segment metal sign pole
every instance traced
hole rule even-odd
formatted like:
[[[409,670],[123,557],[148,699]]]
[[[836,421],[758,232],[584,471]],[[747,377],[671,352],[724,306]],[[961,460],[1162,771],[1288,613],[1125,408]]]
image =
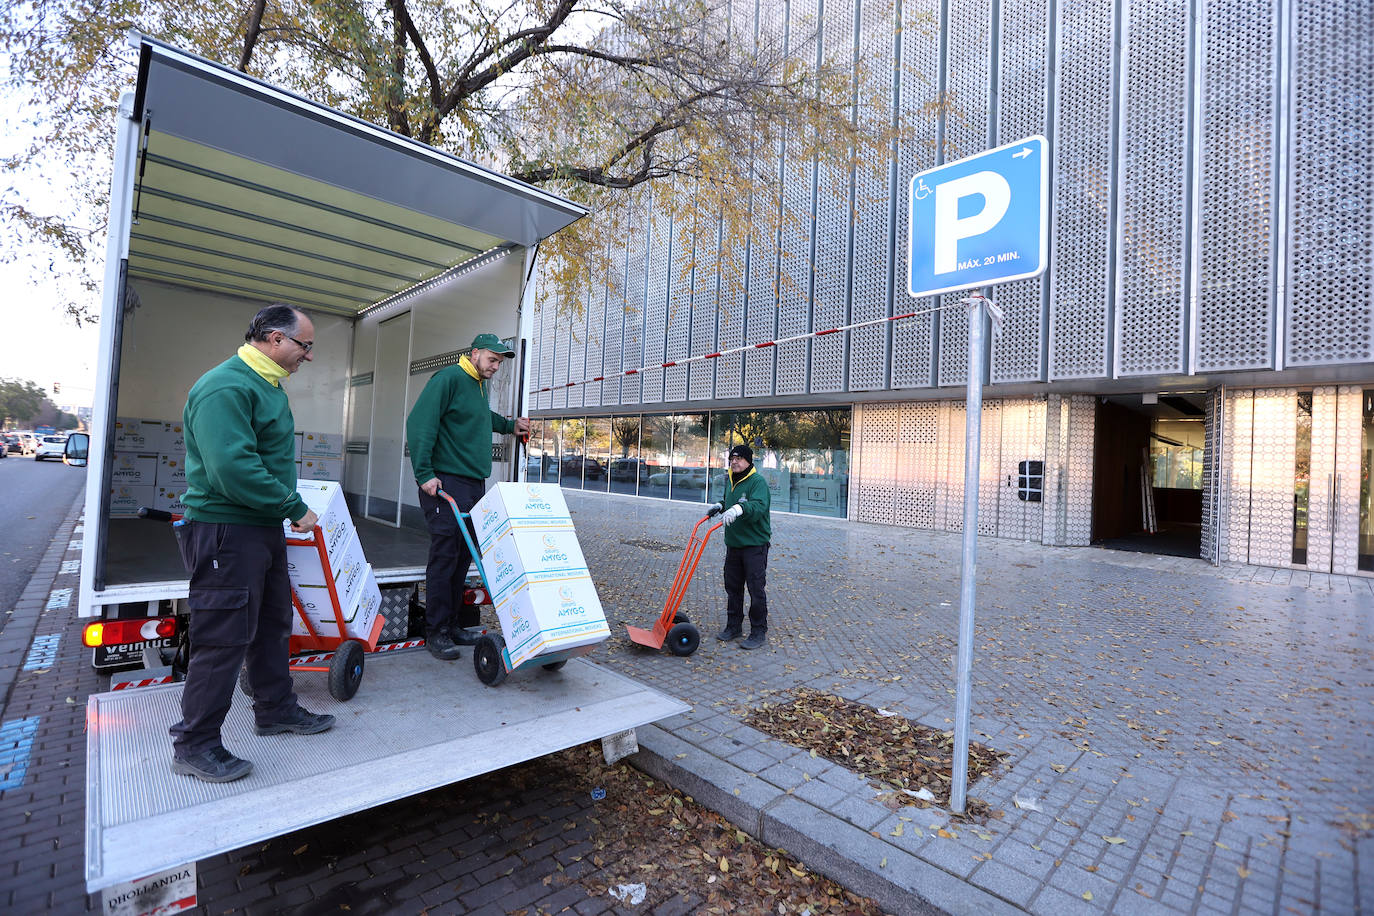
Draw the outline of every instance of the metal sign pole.
[[[950,807],[953,813],[964,814],[967,792],[970,712],[971,708],[971,673],[973,650],[979,484],[983,361],[983,320],[986,299],[976,295],[964,301],[969,303],[969,360],[968,365],[963,528],[959,622],[959,637],[956,660],[956,703]]]

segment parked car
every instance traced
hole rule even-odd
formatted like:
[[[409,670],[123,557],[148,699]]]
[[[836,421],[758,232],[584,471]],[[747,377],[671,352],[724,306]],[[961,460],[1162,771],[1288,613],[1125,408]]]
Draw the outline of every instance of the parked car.
[[[586,480],[604,480],[606,473],[604,466],[595,458],[579,456],[571,456],[564,459],[561,466],[561,473],[564,478],[580,478]]]
[[[652,467],[640,459],[627,457],[614,459],[610,463],[609,477],[613,481],[647,481]]]
[[[655,486],[668,486],[670,478],[674,488],[704,490],[706,487],[708,470],[703,467],[677,467],[652,474],[648,479],[649,484]]]
[[[62,459],[64,453],[67,437],[58,435],[46,435],[41,438],[35,450],[34,459],[40,461],[49,458]]]
[[[3,436],[3,450],[6,454],[13,453],[22,455],[23,451],[23,446],[19,436],[14,433],[5,433]]]
[[[27,456],[35,453],[37,449],[38,441],[37,437],[31,432],[27,431],[20,431],[16,433],[21,441],[21,455]]]

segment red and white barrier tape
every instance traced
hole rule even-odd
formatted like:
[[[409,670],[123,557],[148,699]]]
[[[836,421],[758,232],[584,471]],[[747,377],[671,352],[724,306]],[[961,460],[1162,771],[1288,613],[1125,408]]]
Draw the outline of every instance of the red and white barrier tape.
[[[758,343],[744,345],[719,351],[626,370],[608,377],[602,376],[536,389],[536,393],[546,392],[604,381],[608,378],[631,376],[648,371],[685,365],[693,362],[711,360],[734,354],[778,346],[811,338],[818,338],[846,331],[918,317],[952,308],[952,303],[903,314],[860,322],[819,331],[810,332]],[[974,295],[958,301],[962,304],[969,304],[980,300],[988,305],[996,334],[1001,329],[1002,311],[995,303],[980,295]]]

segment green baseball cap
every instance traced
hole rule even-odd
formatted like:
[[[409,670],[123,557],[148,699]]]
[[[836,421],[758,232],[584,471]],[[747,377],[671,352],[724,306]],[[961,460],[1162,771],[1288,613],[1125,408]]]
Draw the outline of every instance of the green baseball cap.
[[[491,333],[483,333],[478,335],[472,340],[471,349],[484,349],[505,357],[510,358],[516,356],[515,352],[496,335]]]

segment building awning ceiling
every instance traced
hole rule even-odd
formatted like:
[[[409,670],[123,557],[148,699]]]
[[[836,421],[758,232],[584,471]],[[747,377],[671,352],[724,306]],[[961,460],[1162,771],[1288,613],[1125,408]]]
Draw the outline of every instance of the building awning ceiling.
[[[350,315],[498,249],[532,246],[586,214],[587,210],[566,200],[139,35],[140,69],[133,115],[142,125],[129,254],[129,275],[267,301],[283,301],[310,309]]]

